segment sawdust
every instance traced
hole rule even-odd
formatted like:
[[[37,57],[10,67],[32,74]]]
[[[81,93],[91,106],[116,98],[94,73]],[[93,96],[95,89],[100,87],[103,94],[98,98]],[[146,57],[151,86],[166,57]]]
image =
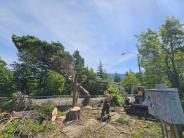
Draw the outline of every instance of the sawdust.
[[[62,125],[62,131],[66,135],[63,135],[63,137],[72,138],[132,138],[137,136],[138,134],[141,136],[142,135],[154,136],[156,135],[152,134],[155,132],[149,132],[150,123],[148,123],[148,121],[142,120],[140,120],[135,117],[130,117],[124,113],[116,112],[110,112],[111,118],[110,122],[102,122],[96,119],[100,116],[100,111],[96,109],[89,107],[86,108],[81,109],[81,120]],[[115,121],[121,117],[125,117],[129,119],[130,125],[123,124],[117,123],[119,122]],[[153,124],[154,124],[154,122],[150,122]],[[141,130],[140,135],[139,132],[140,130]]]

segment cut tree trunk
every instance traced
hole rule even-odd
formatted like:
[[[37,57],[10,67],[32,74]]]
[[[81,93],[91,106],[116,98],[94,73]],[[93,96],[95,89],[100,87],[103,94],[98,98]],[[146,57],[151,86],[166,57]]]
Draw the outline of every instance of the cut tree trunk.
[[[84,100],[82,102],[82,107],[84,107],[88,105],[89,105],[90,97],[90,95],[85,95]]]
[[[70,121],[76,120],[80,120],[80,112],[81,108],[79,107],[75,107],[71,108],[71,109],[66,115],[66,117],[65,122]]]
[[[85,88],[80,85],[78,85],[78,88],[83,92],[85,96],[83,101],[82,102],[82,107],[89,105],[90,98],[90,94],[89,93]]]

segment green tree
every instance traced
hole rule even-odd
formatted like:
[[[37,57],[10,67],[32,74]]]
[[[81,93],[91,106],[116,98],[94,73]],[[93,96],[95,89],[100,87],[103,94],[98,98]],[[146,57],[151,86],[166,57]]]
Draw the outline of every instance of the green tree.
[[[180,78],[182,69],[180,69],[181,65],[183,65],[184,61],[176,59],[179,53],[181,57],[181,49],[183,49],[184,47],[184,27],[183,29],[182,24],[179,20],[172,17],[168,17],[165,22],[160,28],[160,34],[163,45],[162,46],[162,51],[165,64],[165,71],[169,80],[170,80],[172,87],[175,87],[181,90],[181,78]]]
[[[45,80],[45,88],[41,93],[41,95],[54,95],[52,94],[57,95],[61,95],[64,90],[65,82],[64,77],[60,74],[54,71],[49,70],[48,75]]]
[[[125,73],[125,78],[121,81],[121,85],[124,87],[127,92],[131,93],[131,88],[132,90],[133,86],[139,86],[140,84],[140,83],[136,76],[136,73],[135,73],[130,70],[129,71]]]
[[[44,64],[38,63],[33,62],[31,58],[25,54],[19,52],[18,56],[19,58],[19,62],[14,62],[14,64],[12,64],[12,66],[14,69],[14,79],[18,90],[24,93],[24,94],[28,94],[35,95],[38,93],[39,93],[45,89],[45,80],[48,74],[48,67],[43,65]]]
[[[20,89],[25,92],[25,91],[29,94],[37,95],[37,94],[41,95],[44,94],[48,95],[51,94],[51,88],[53,89],[52,92],[55,93],[61,92],[61,89],[58,89],[58,85],[57,82],[62,80],[61,78],[57,81],[58,80],[54,79],[59,77],[60,76],[55,73],[50,73],[49,70],[54,70],[61,74],[65,76],[67,80],[70,79],[71,75],[71,71],[73,71],[72,65],[73,59],[71,55],[67,52],[65,51],[63,46],[61,43],[57,42],[53,42],[49,43],[45,41],[42,41],[35,37],[31,36],[24,36],[20,37],[13,34],[12,39],[19,52],[19,59],[20,63],[15,64],[15,74],[21,88]],[[57,83],[54,86],[53,82]],[[49,82],[48,80],[48,76],[50,80]],[[51,75],[51,74],[55,74],[55,75]],[[63,84],[62,82],[61,85]]]
[[[84,73],[84,58],[82,58],[78,50],[76,50],[73,55],[74,61],[74,68],[76,72],[77,80],[79,83],[83,82],[86,77],[86,75]]]
[[[16,83],[17,89],[25,94],[32,95],[51,95],[62,94],[64,87],[65,82],[63,76],[56,72],[50,70],[49,71],[47,66],[43,66],[42,64],[36,64],[32,63],[31,59],[27,59],[30,58],[25,56],[27,55],[23,55],[19,53],[19,59],[20,63],[15,63],[13,64],[14,70],[14,79]]]
[[[100,79],[107,80],[108,78],[108,76],[104,68],[103,67],[102,62],[100,61],[97,71],[97,75]]]
[[[100,63],[98,67],[97,74],[98,77],[99,75],[99,78],[103,79],[104,72],[102,62],[101,64],[101,60]]]
[[[121,79],[118,73],[116,71],[114,78],[114,82],[118,82],[117,83],[121,82]]]
[[[32,77],[32,74],[29,67],[26,64],[22,63],[23,64],[14,63],[14,81],[16,85],[18,91],[20,91],[25,94],[29,94],[33,91],[30,89],[34,88],[29,85],[31,83],[29,83]]]
[[[102,82],[98,82],[97,80],[97,76],[93,69],[92,68],[88,69],[90,68],[84,66],[84,58],[81,57],[79,52],[80,51],[76,50],[73,55],[74,59],[74,66],[75,64],[74,68],[76,72],[77,80],[80,83],[93,95],[103,94],[103,93],[107,86],[107,84]],[[105,77],[105,74],[104,75]]]
[[[96,95],[103,95],[103,94],[107,87],[108,83],[109,82],[104,82],[99,80],[96,74],[92,68],[88,69],[89,68],[85,68],[85,73],[87,77],[83,83],[83,86],[91,93],[89,94]]]
[[[53,42],[49,43],[45,41],[42,41],[37,38],[36,37],[27,35],[28,36],[21,36],[13,35],[12,38],[13,41],[19,52],[19,53],[27,55],[32,61],[32,63],[36,64],[40,64],[43,66],[47,66],[48,68],[49,69],[57,71],[57,72],[62,74],[66,79],[72,79],[74,75],[73,60],[72,56],[68,53],[70,52],[65,51],[64,46],[59,42]]]
[[[22,76],[21,71],[25,77],[23,77],[23,82],[27,82],[25,84],[21,83],[19,84],[25,86],[26,90],[27,88],[28,93],[35,94],[50,94],[51,90],[47,91],[47,86],[52,88],[51,84],[54,84],[49,82],[48,83],[47,85],[47,77],[49,76],[48,71],[53,71],[57,72],[62,75],[65,79],[65,83],[63,91],[65,94],[69,94],[72,90],[73,86],[71,86],[75,83],[72,83],[73,80],[76,73],[77,79],[77,81],[86,87],[88,91],[94,94],[99,94],[103,93],[103,92],[106,87],[106,85],[102,83],[98,83],[97,80],[97,76],[95,72],[91,69],[84,67],[84,58],[81,57],[79,52],[77,49],[72,56],[66,51],[65,51],[64,47],[61,43],[57,42],[50,42],[42,41],[39,39],[35,37],[31,36],[18,36],[14,35],[13,34],[12,39],[19,52],[19,60],[20,62],[17,68],[17,77]],[[107,77],[106,73],[103,70],[103,79],[106,79]],[[30,82],[31,79],[32,84],[28,82]],[[51,82],[55,80],[50,80]],[[32,85],[35,87],[30,87]],[[24,68],[20,67],[23,66]],[[33,88],[35,89],[30,89]],[[47,92],[49,93],[44,93]]]
[[[141,77],[142,79],[141,85],[145,85],[149,88],[151,88],[155,87],[156,82],[157,83],[163,83],[165,78],[164,75],[163,70],[164,66],[163,65],[162,54],[160,53],[161,45],[162,45],[159,39],[159,35],[155,32],[154,32],[150,29],[149,28],[146,32],[140,33],[142,34],[135,36],[138,38],[138,42],[137,46],[140,58],[141,65],[144,69],[144,72]]]
[[[170,87],[174,87],[178,88],[180,92],[181,97],[184,81],[183,71],[184,67],[184,55],[183,57],[184,51],[184,29],[182,24],[179,20],[172,17],[168,17],[164,23],[160,28],[158,32],[154,32],[150,29],[147,30],[147,31],[137,35],[138,41],[137,47],[141,58],[141,65],[144,69],[143,80],[146,85],[150,87],[154,87],[155,84],[162,83],[167,83]]]
[[[7,68],[7,66],[6,62],[1,59],[1,56],[0,58],[0,96],[10,96],[15,90],[13,80],[13,74],[11,70]]]

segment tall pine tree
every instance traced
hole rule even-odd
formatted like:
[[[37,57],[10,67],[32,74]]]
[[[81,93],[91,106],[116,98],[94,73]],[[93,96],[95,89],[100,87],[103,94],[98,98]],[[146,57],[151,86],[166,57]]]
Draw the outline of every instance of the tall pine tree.
[[[78,50],[76,50],[73,55],[74,61],[74,68],[76,72],[77,77],[77,81],[80,82],[82,82],[84,78],[83,79],[84,71],[84,58],[82,58]]]
[[[97,76],[102,79],[107,79],[108,78],[107,74],[104,69],[103,66],[102,62],[100,60],[100,63],[97,70]]]
[[[121,82],[121,79],[118,73],[116,71],[114,78],[114,82],[118,82],[117,83]]]

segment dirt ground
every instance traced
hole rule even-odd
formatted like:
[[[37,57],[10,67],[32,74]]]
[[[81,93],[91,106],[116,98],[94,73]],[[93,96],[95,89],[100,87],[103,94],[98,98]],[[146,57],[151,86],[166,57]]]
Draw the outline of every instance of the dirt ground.
[[[56,123],[60,124],[61,129],[61,133],[62,135],[55,136],[53,137],[74,138],[157,138],[161,137],[161,130],[158,122],[154,121],[145,120],[144,118],[139,118],[134,116],[130,116],[125,113],[122,108],[114,109],[112,110],[114,111],[109,114],[111,115],[111,119],[105,122],[102,122],[97,119],[100,115],[101,110],[97,108],[93,108],[89,106],[84,108],[81,111],[81,120],[76,121],[72,122],[68,122],[64,124],[63,123],[59,123],[61,119],[64,119],[64,117],[59,117],[56,121]],[[49,136],[52,137],[54,136]]]
[[[55,133],[41,133],[36,136],[36,138],[44,138],[42,137],[49,138],[161,138],[161,129],[159,123],[155,120],[153,121],[149,120],[145,120],[142,116],[142,118],[134,116],[127,115],[123,110],[123,108],[111,108],[111,110],[110,114],[111,118],[105,122],[100,121],[98,118],[100,117],[101,109],[102,108],[88,106],[81,109],[81,116],[80,120],[75,121],[71,122],[67,122],[63,123],[63,121],[68,110],[64,112],[59,112],[57,116],[57,119],[52,123],[56,123],[57,129],[53,132]]]

